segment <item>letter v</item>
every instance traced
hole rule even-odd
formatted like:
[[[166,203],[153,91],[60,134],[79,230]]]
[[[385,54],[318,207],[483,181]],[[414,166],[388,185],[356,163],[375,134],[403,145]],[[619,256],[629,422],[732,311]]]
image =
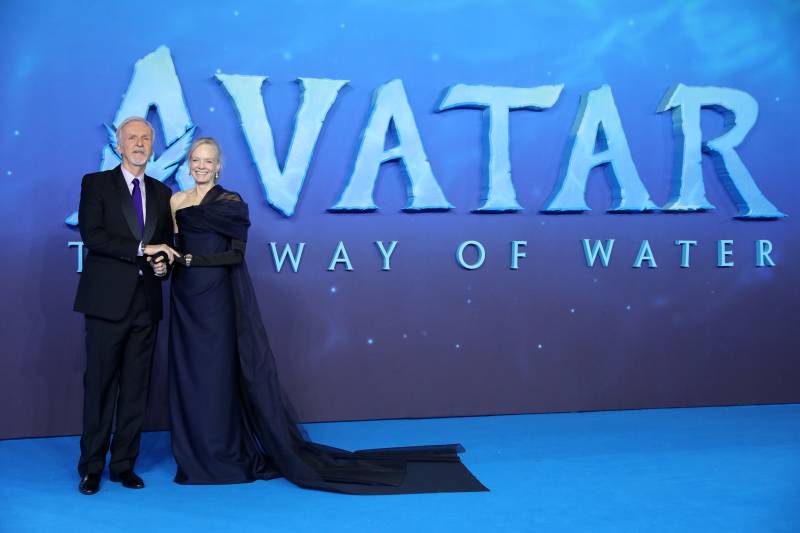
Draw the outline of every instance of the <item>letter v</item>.
[[[305,78],[298,79],[302,86],[301,104],[295,118],[294,131],[282,171],[276,156],[274,138],[261,94],[261,88],[267,77],[239,75],[217,74],[216,78],[223,84],[231,97],[239,115],[245,137],[256,165],[267,202],[286,217],[290,217],[294,212],[323,123],[341,89],[349,80],[340,80]]]

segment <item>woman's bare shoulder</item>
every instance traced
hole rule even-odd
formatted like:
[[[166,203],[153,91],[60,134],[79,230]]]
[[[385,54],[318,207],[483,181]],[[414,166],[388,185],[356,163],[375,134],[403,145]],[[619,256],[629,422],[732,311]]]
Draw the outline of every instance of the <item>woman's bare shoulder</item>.
[[[178,191],[173,194],[170,199],[170,204],[174,207],[178,206],[185,201],[186,197],[186,191]]]

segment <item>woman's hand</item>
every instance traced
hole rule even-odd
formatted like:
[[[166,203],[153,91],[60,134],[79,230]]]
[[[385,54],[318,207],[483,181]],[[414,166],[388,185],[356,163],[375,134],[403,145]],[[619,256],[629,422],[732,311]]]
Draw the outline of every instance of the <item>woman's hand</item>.
[[[144,245],[143,250],[144,255],[152,256],[162,252],[167,255],[169,264],[172,264],[175,258],[176,257],[180,257],[179,253],[169,246],[165,244],[157,244],[153,245]]]
[[[157,277],[163,277],[167,272],[168,268],[165,259],[166,254],[160,254],[154,259],[148,256],[147,260],[153,269],[154,273]]]

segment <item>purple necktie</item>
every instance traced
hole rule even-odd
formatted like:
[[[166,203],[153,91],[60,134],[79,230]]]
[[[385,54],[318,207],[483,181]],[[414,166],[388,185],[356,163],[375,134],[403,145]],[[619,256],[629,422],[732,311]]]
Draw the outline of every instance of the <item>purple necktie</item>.
[[[143,236],[144,230],[144,218],[142,202],[142,197],[138,178],[133,178],[133,184],[132,199],[136,212],[139,223],[140,231]]]

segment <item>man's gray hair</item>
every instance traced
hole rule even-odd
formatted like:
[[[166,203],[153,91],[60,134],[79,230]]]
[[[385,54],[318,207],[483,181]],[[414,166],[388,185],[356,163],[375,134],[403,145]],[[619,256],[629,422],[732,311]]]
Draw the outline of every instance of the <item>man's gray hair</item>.
[[[155,132],[152,126],[145,118],[137,116],[130,116],[123,120],[120,124],[116,129],[116,134],[117,144],[121,146],[121,133],[124,128],[129,124],[135,122],[139,122],[143,123],[149,127],[151,135],[151,141],[154,141]]]

